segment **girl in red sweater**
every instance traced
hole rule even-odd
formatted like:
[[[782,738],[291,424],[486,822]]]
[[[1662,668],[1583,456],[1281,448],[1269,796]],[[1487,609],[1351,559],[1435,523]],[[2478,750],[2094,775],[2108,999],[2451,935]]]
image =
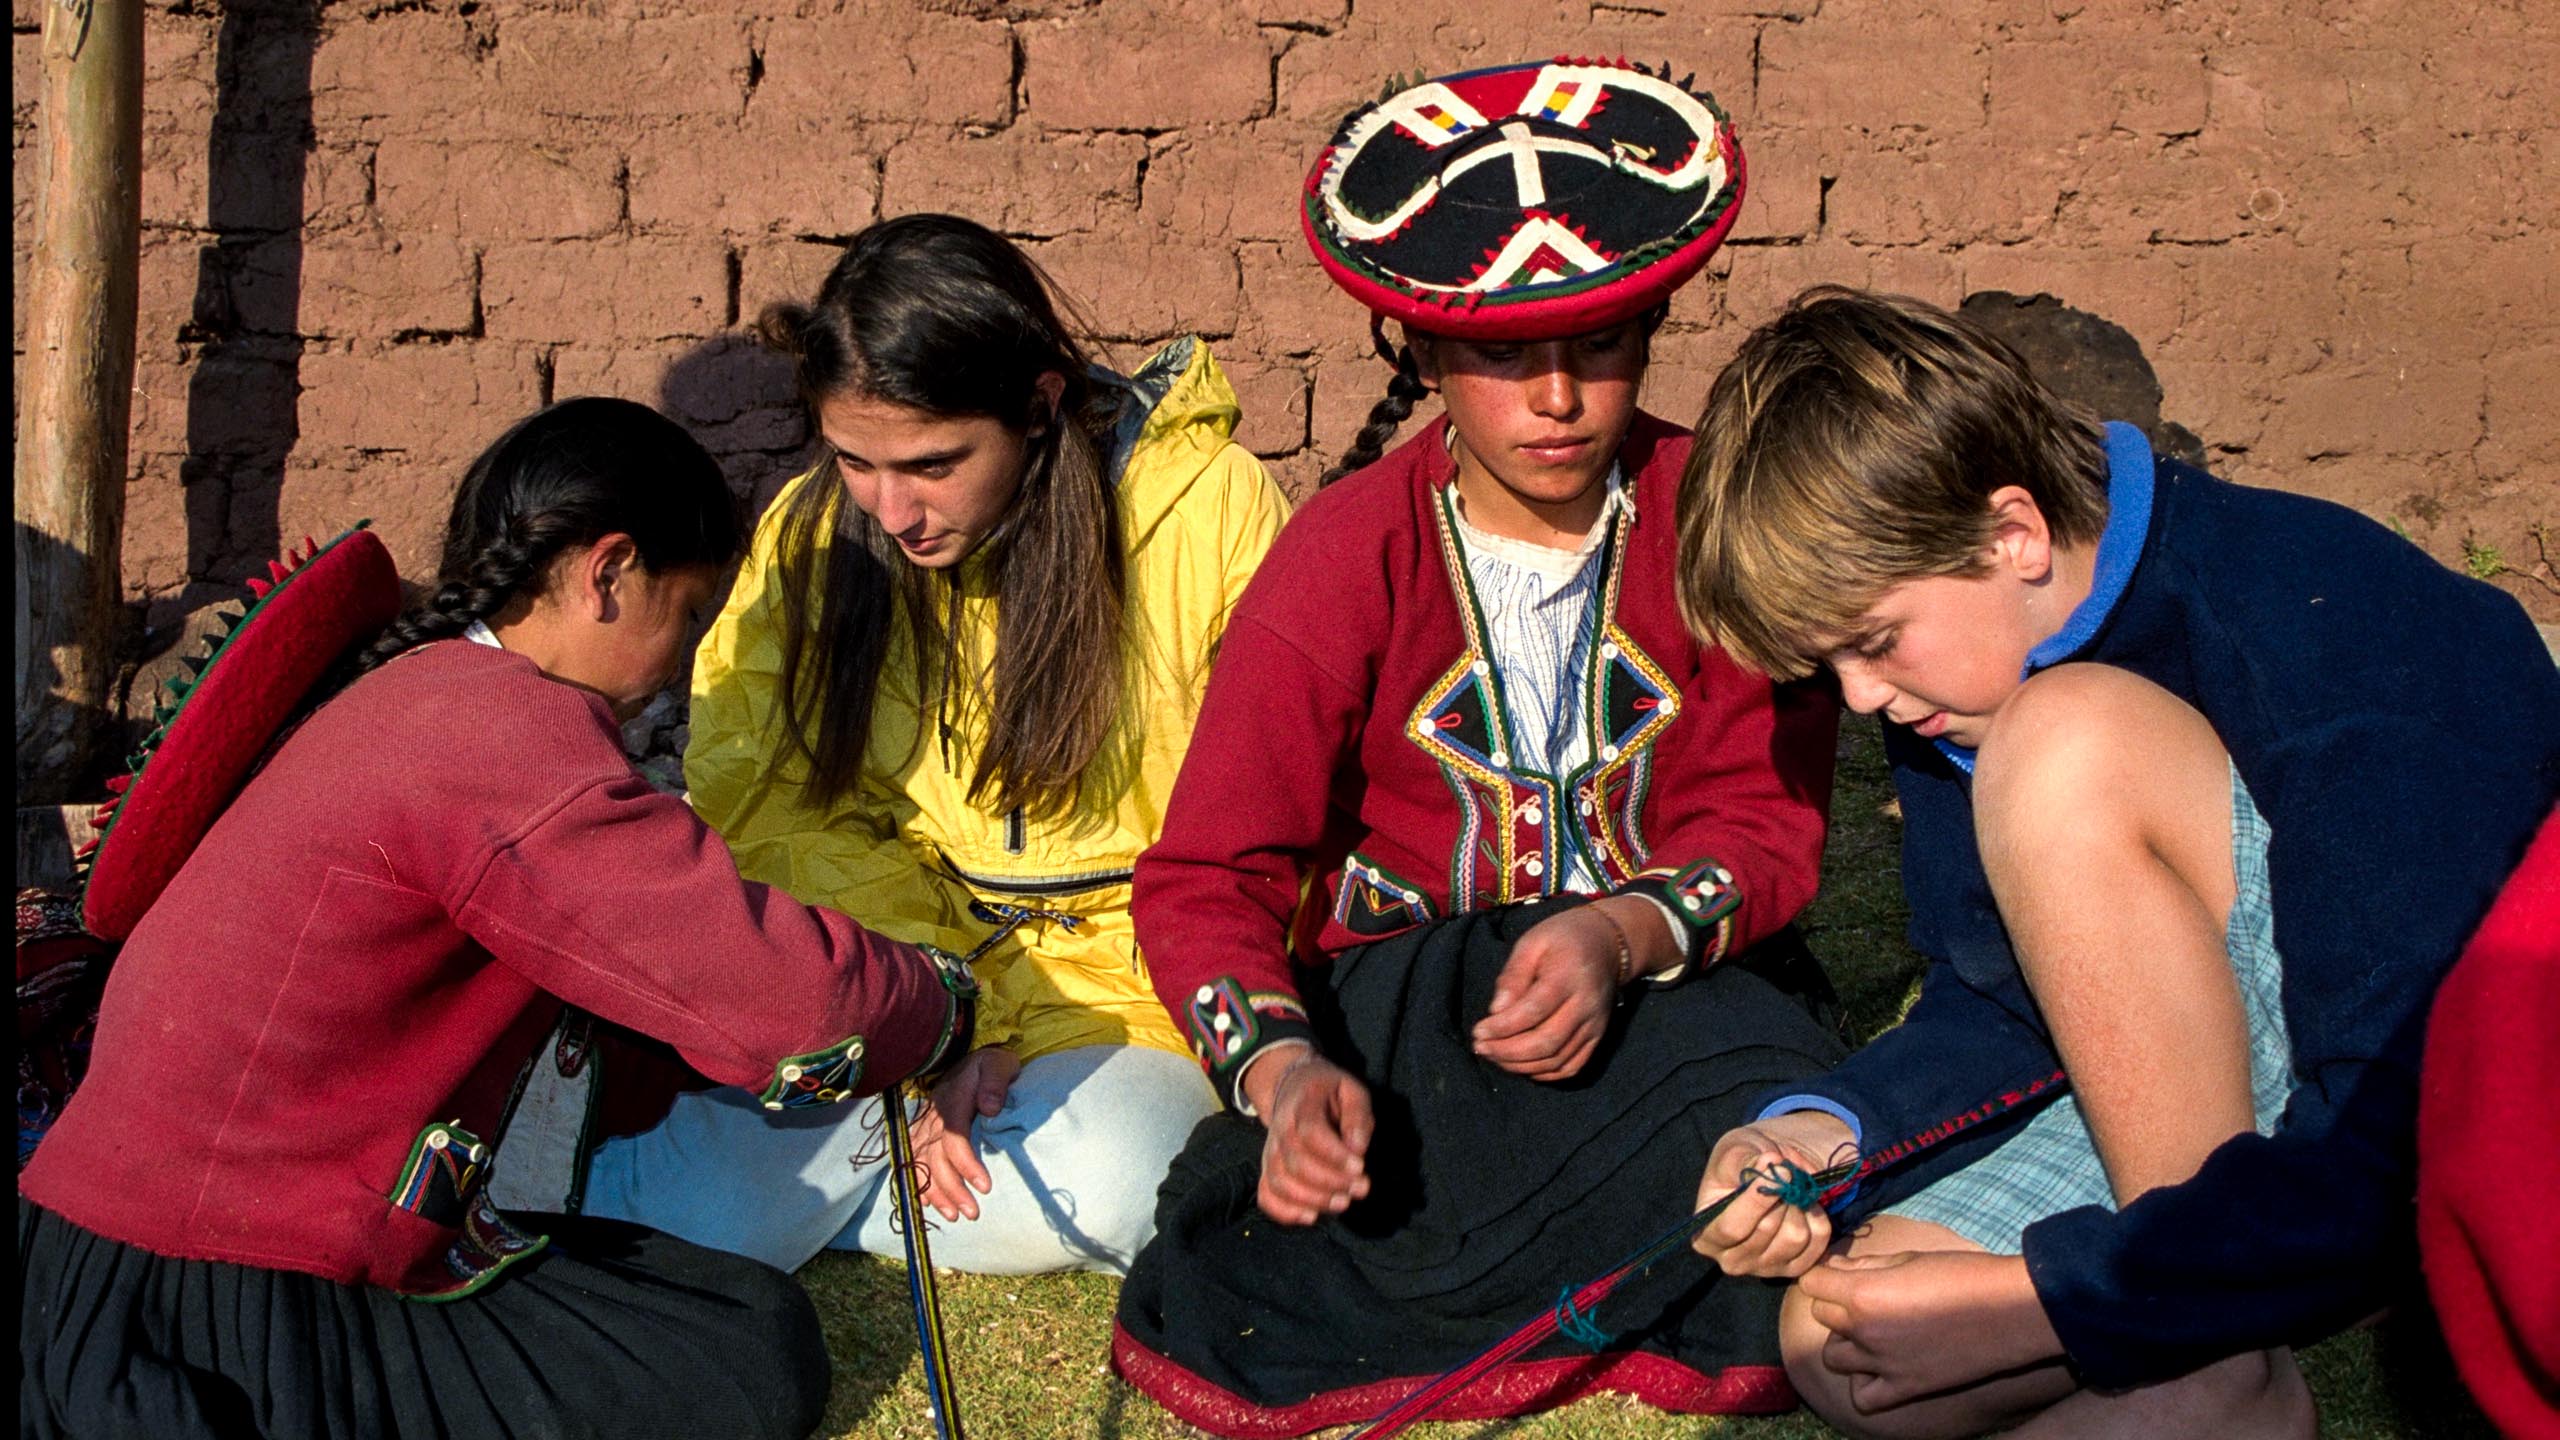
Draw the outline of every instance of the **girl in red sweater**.
[[[1702,1145],[1752,1090],[1815,1073],[1840,1052],[1804,1002],[1822,983],[1787,927],[1814,893],[1837,712],[1826,695],[1779,693],[1687,635],[1674,604],[1673,494],[1690,435],[1635,408],[1654,328],[1732,222],[1742,171],[1729,127],[1707,98],[1628,66],[1554,62],[1449,77],[1397,93],[1349,119],[1309,182],[1306,229],[1331,274],[1404,333],[1395,380],[1335,478],[1289,521],[1231,620],[1160,840],[1138,863],[1135,919],[1158,987],[1232,1108],[1201,1126],[1161,1194],[1158,1240],[1135,1265],[1120,1308],[1122,1373],[1188,1420],[1225,1434],[1285,1434],[1360,1417],[1493,1339],[1685,1212]],[[1465,1414],[1515,1413],[1609,1387],[1688,1412],[1783,1408],[1791,1397],[1766,1328],[1776,1305],[1763,1286],[1719,1286],[1695,1263],[1633,1305],[1602,1360],[1554,1347],[1458,1405]],[[1417,400],[1437,392],[1447,416],[1381,459],[1378,452]]]
[[[568,1067],[550,1041],[565,1004],[671,1044],[699,1072],[789,1109],[870,1094],[966,1048],[966,984],[927,954],[739,877],[725,847],[678,798],[653,790],[623,756],[616,726],[671,679],[690,627],[743,538],[719,469],[679,426],[631,402],[586,398],[521,421],[472,466],[454,503],[437,586],[361,655],[362,675],[285,736],[135,923],[107,981],[88,1076],[20,1178],[22,1436],[805,1435],[823,1410],[830,1367],[812,1306],[779,1271],[616,1221],[502,1214],[487,1195],[494,1158],[537,1060]],[[296,595],[365,594],[393,583],[378,543],[358,531],[268,596],[213,662],[135,786],[92,875],[90,903],[150,827],[135,810],[186,769],[225,717],[216,682],[330,631]]]

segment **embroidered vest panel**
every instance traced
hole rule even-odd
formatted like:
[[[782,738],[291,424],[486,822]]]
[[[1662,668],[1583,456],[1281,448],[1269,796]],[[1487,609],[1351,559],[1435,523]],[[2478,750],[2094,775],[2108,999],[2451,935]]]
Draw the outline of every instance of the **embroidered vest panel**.
[[[1459,825],[1448,874],[1451,913],[1554,894],[1568,870],[1566,846],[1575,847],[1609,886],[1621,885],[1645,868],[1649,860],[1639,821],[1650,776],[1649,753],[1678,714],[1678,697],[1668,676],[1617,622],[1633,509],[1616,509],[1600,555],[1602,586],[1577,722],[1589,728],[1589,760],[1565,776],[1540,774],[1515,747],[1502,678],[1493,658],[1487,628],[1445,491],[1434,509],[1442,559],[1457,600],[1465,648],[1424,694],[1403,728],[1436,765],[1458,809]],[[1383,933],[1423,917],[1428,899],[1355,854],[1340,877],[1335,920],[1356,933]]]

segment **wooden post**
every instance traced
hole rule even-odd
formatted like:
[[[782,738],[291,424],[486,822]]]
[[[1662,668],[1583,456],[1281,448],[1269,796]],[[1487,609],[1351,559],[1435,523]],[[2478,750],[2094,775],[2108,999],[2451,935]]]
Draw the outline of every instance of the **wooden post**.
[[[69,800],[94,749],[117,725],[113,694],[123,598],[120,553],[136,317],[139,224],[142,0],[44,0],[37,150],[36,240],[30,268],[15,455],[17,780],[20,802]]]

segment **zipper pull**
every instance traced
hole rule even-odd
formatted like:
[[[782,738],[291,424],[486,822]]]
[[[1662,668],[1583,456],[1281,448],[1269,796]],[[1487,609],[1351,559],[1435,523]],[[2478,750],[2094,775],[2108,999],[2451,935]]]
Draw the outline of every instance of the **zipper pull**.
[[[1005,831],[1004,845],[1008,854],[1021,855],[1027,847],[1027,825],[1022,806],[1016,805],[1007,812],[1004,819]]]

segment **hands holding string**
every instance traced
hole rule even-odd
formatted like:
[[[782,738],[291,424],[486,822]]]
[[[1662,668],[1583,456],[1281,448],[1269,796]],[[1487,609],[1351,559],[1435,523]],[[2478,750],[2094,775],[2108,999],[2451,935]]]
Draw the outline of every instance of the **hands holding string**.
[[[1715,1146],[1698,1192],[1698,1209],[1733,1196],[1692,1245],[1728,1274],[1796,1279],[1813,1318],[1825,1327],[1824,1364],[1849,1379],[1853,1403],[1870,1412],[2058,1358],[2063,1353],[2020,1258],[1959,1249],[1859,1253],[1837,1239],[1825,1208],[1761,1180],[1775,1173],[1821,1173],[1857,1148],[1849,1126],[1826,1113],[1807,1111],[1773,1117],[1731,1130]],[[1612,897],[1554,915],[1520,937],[1497,980],[1491,1007],[1470,1033],[1477,1054],[1511,1072],[1545,1083],[1579,1074],[1603,1040],[1620,985],[1680,962],[1674,941],[1638,898]],[[1302,1042],[1290,1042],[1246,1070],[1243,1095],[1267,1128],[1258,1200],[1267,1215],[1283,1224],[1306,1225],[1345,1210],[1370,1191],[1364,1156],[1375,1129],[1370,1096],[1361,1081]]]
[[[1828,1114],[1802,1110],[1737,1127],[1718,1141],[1700,1185],[1700,1208],[1735,1191],[1737,1196],[1692,1244],[1728,1274],[1796,1279],[1812,1318],[1828,1332],[1821,1351],[1824,1367],[1848,1378],[1852,1404],[1869,1413],[2061,1357],[2063,1352],[2020,1256],[1998,1256],[1972,1249],[1859,1251],[1853,1239],[1835,1250],[1832,1224],[1823,1206],[1793,1206],[1747,1178],[1788,1163],[1811,1173],[1856,1148],[1848,1125]]]

